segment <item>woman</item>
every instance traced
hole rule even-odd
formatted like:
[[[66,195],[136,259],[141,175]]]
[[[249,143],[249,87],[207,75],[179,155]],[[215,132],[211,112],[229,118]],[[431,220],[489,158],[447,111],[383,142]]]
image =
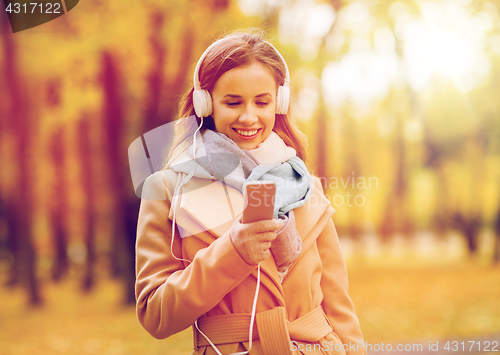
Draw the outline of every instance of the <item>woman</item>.
[[[138,318],[146,330],[156,338],[165,338],[193,325],[194,337],[194,354],[295,354],[365,354],[362,336],[352,303],[348,295],[347,273],[336,232],[331,218],[335,212],[325,197],[318,179],[310,176],[303,162],[305,158],[305,143],[302,134],[290,124],[288,115],[289,79],[286,64],[280,54],[258,34],[235,33],[212,44],[202,56],[195,71],[193,88],[184,96],[180,106],[179,137],[171,153],[167,167],[146,180],[139,214],[136,265],[137,275],[136,290]],[[277,201],[285,201],[275,209],[275,219],[243,224],[240,219],[243,208],[242,190],[245,182],[272,178],[278,183]]]

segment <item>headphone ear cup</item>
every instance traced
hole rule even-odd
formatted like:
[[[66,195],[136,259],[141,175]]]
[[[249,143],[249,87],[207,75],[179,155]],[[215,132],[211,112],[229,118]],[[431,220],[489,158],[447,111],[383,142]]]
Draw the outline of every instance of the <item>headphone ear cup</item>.
[[[210,94],[207,90],[193,90],[193,104],[195,112],[198,117],[206,117],[212,114],[212,100]]]
[[[289,86],[279,86],[278,89],[276,103],[276,114],[286,114],[288,113],[290,94],[290,90]]]

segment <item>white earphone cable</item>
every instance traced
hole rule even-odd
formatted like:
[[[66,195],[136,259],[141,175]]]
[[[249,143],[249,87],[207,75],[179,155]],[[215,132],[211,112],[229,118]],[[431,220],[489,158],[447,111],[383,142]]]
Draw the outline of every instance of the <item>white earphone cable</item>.
[[[176,210],[177,200],[179,193],[180,188],[188,182],[194,175],[196,167],[196,135],[202,127],[203,123],[203,118],[202,116],[200,124],[193,134],[193,154],[194,160],[193,165],[193,169],[181,182],[174,192],[173,202],[172,204],[174,209],[173,214],[172,224],[171,243],[171,253],[174,258],[180,261],[185,261],[191,264],[191,261],[186,259],[176,257],[173,251],[173,244],[175,235],[176,215]]]
[[[260,286],[260,262],[257,268],[257,282],[256,289],[253,302],[250,322],[249,333],[249,345],[248,350],[243,352],[239,352],[228,354],[231,355],[242,355],[249,354],[252,348],[253,334],[253,328],[255,320],[257,303]],[[223,355],[216,346],[209,338],[208,336],[201,331],[198,325],[196,319],[195,326],[197,329],[209,343],[217,353],[219,355]]]

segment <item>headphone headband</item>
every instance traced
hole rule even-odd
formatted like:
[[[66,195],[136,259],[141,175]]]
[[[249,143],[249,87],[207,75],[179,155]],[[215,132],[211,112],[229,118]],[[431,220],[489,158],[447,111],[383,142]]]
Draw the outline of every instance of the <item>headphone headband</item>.
[[[203,53],[196,65],[193,77],[194,92],[193,93],[193,104],[197,116],[202,118],[209,116],[212,112],[212,102],[211,97],[208,91],[201,88],[199,77],[199,71],[202,63],[209,51],[214,47],[221,42],[234,39],[234,36],[229,36],[218,40],[211,44]],[[288,110],[290,92],[289,88],[290,80],[289,70],[285,60],[279,51],[270,43],[264,40],[262,41],[271,47],[283,62],[285,69],[285,75],[284,84],[278,88],[278,92],[276,102],[276,114],[286,114]]]

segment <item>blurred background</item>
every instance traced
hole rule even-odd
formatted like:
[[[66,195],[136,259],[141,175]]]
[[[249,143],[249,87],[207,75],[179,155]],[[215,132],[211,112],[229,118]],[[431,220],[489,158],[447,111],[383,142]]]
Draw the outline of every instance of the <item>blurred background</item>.
[[[192,344],[190,328],[164,341],[155,340],[140,327],[134,311],[134,247],[139,199],[135,196],[128,165],[127,146],[141,134],[177,118],[177,100],[192,83],[192,73],[199,56],[214,39],[237,29],[261,27],[286,59],[292,76],[292,119],[309,136],[308,167],[321,178],[327,195],[337,212],[334,218],[349,271],[350,289],[366,342],[421,343],[450,340],[499,339],[500,329],[500,6],[496,0],[175,0],[82,0],[71,12],[44,25],[12,34],[1,3],[0,40],[0,342],[3,354],[189,354]],[[474,354],[486,349],[477,345],[467,351]]]

